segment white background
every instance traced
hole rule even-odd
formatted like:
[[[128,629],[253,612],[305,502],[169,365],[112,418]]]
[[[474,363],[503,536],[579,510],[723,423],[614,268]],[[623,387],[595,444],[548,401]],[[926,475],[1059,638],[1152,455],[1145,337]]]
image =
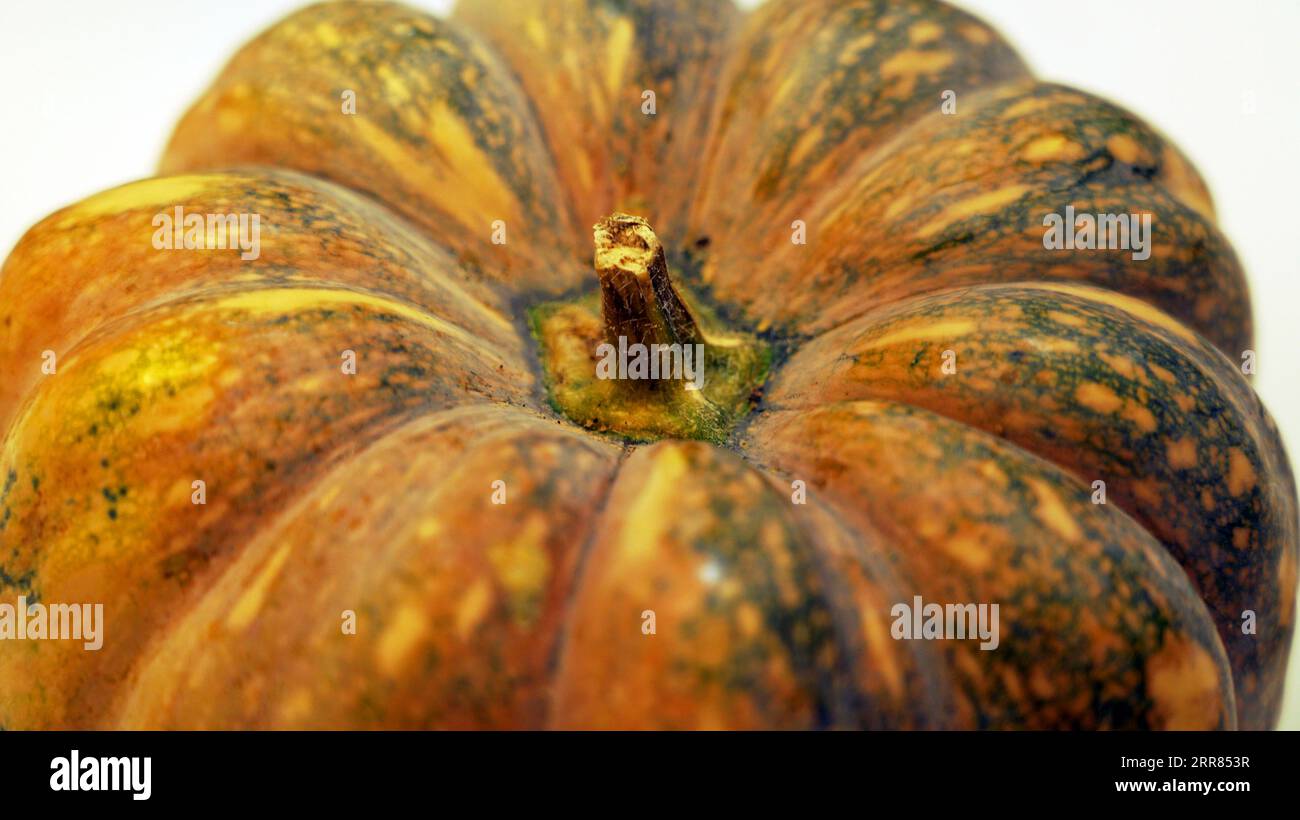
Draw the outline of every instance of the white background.
[[[1300,120],[1295,107],[1300,99],[1300,3],[1295,0],[1088,0],[957,0],[959,4],[998,27],[1041,77],[1090,90],[1132,109],[1168,135],[1191,157],[1213,191],[1223,230],[1233,242],[1250,277],[1257,323],[1258,372],[1255,386],[1280,425],[1293,455],[1300,452],[1300,321],[1293,315],[1299,294],[1296,197],[1300,192]],[[293,0],[0,0],[0,77],[5,78],[0,150],[4,165],[0,217],[0,253],[6,253],[29,226],[53,210],[108,187],[150,175],[177,118],[205,88],[237,46],[302,3]],[[1300,654],[1295,652],[1283,726],[1300,729]],[[452,0],[412,0],[412,4],[446,13]],[[1254,97],[1254,113],[1247,112],[1247,96]]]

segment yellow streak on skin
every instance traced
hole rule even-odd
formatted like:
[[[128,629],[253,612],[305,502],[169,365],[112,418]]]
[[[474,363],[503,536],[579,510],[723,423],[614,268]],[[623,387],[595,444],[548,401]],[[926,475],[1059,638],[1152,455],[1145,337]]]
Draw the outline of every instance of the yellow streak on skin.
[[[324,511],[330,509],[333,503],[341,493],[344,488],[342,484],[335,483],[328,485],[317,499],[315,503],[316,508],[320,511]]]
[[[1084,150],[1082,146],[1059,134],[1054,134],[1037,138],[1026,145],[1022,150],[1021,154],[1023,159],[1035,162],[1056,161],[1069,161],[1076,160],[1084,156]]]
[[[252,290],[226,297],[216,302],[216,307],[245,310],[254,313],[266,313],[287,314],[310,309],[350,306],[362,306],[394,314],[444,334],[452,336],[474,347],[481,347],[484,342],[456,325],[412,306],[376,295],[344,289],[302,288]]]
[[[486,550],[487,557],[493,568],[495,576],[508,595],[521,606],[530,596],[542,594],[551,575],[551,559],[544,546],[549,527],[541,516],[531,516],[522,530],[508,541],[495,544]]]
[[[443,525],[438,519],[434,518],[424,520],[418,525],[417,536],[420,540],[431,541],[443,531]]]
[[[1146,661],[1146,688],[1154,703],[1156,711],[1165,721],[1161,728],[1171,730],[1202,730],[1214,728],[1223,704],[1216,686],[1215,662],[1202,647],[1182,637],[1171,637],[1163,648]]]
[[[888,611],[888,607],[882,603],[877,607],[864,606],[860,608],[860,628],[863,635],[867,637],[866,645],[873,664],[881,672],[891,696],[898,697],[904,692],[903,676],[895,653],[890,650],[892,644],[888,623],[879,613]]]
[[[910,27],[908,32],[910,43],[918,45],[928,43],[937,40],[943,35],[943,31],[942,27],[931,21],[923,21],[917,23]]]
[[[1047,315],[1050,320],[1056,323],[1078,328],[1082,328],[1087,327],[1088,323],[1084,318],[1075,314],[1063,311],[1049,311]]]
[[[292,547],[291,543],[286,543],[277,549],[246,592],[242,595],[230,612],[225,624],[232,630],[241,631],[251,625],[256,618],[265,600],[267,592],[279,574],[289,557]]]
[[[386,66],[380,65],[375,71],[383,82],[387,98],[397,105],[403,104],[410,100],[412,95],[409,88],[401,76]]]
[[[1137,381],[1146,381],[1142,373],[1132,359],[1122,355],[1112,355],[1102,351],[1098,351],[1097,355],[1109,366],[1124,378]]]
[[[981,571],[988,567],[991,561],[991,556],[985,545],[980,539],[967,535],[955,535],[945,540],[943,545],[944,551],[954,559],[970,570],[976,572]]]
[[[573,155],[580,184],[584,190],[590,190],[595,181],[590,159],[585,151],[581,150],[577,150]]]
[[[1176,382],[1176,378],[1173,373],[1157,364],[1152,362],[1146,363],[1146,368],[1153,373],[1162,381],[1168,384],[1172,384]]]
[[[621,85],[632,50],[632,44],[635,33],[632,21],[625,17],[619,19],[615,24],[609,35],[606,51],[607,56],[606,75],[606,85],[611,96],[616,94]]]
[[[1120,413],[1121,417],[1133,423],[1142,433],[1152,433],[1157,429],[1158,423],[1153,413],[1143,405],[1129,402]]]
[[[1087,381],[1076,388],[1075,397],[1080,404],[1102,414],[1111,414],[1120,408],[1124,402],[1112,389],[1105,385]]]
[[[155,352],[138,344],[91,362],[94,382],[102,384],[129,383],[147,391],[166,383],[187,386],[174,396],[170,397],[146,417],[142,417],[136,428],[140,435],[152,435],[190,427],[216,397],[216,392],[210,383],[211,371],[219,362],[219,357],[211,347],[200,352],[193,350],[193,341],[176,333],[163,355],[150,355]],[[95,390],[84,391],[77,399],[73,413],[90,415],[94,413],[98,400]],[[74,354],[63,363],[66,371],[81,363],[81,354]],[[35,422],[44,423],[39,417]]]
[[[820,129],[813,128],[805,131],[796,141],[789,154],[788,163],[792,166],[798,166],[819,143],[823,137]]]
[[[338,31],[334,26],[326,22],[322,22],[315,25],[314,32],[318,40],[328,48],[332,49],[338,47],[342,41]]]
[[[1195,333],[1177,320],[1155,307],[1138,299],[1112,291],[1089,287],[1055,283],[1026,283],[1026,287],[1058,292],[1076,296],[1118,308],[1145,321],[1168,331],[1188,342],[1197,343],[1198,339]]]
[[[1229,471],[1227,477],[1227,484],[1229,492],[1234,496],[1240,495],[1256,486],[1257,478],[1253,466],[1243,451],[1239,448],[1233,448],[1229,453]]]
[[[859,350],[868,350],[917,341],[940,340],[955,338],[971,333],[976,329],[976,324],[973,320],[953,319],[940,322],[925,323],[897,330],[866,342]]]
[[[1125,134],[1116,134],[1109,137],[1106,144],[1107,148],[1114,158],[1121,162],[1130,164],[1136,161],[1143,153],[1139,145],[1129,136]]]
[[[980,45],[987,45],[991,40],[991,35],[987,30],[980,26],[972,24],[964,24],[958,30],[967,41]]]
[[[799,80],[803,78],[798,72],[787,72],[785,78],[777,87],[772,96],[772,101],[769,105],[769,108],[776,108],[786,96],[792,92],[798,85]]]
[[[220,175],[182,175],[152,179],[131,183],[92,196],[71,207],[60,223],[60,227],[66,227],[78,221],[144,208],[165,208],[169,211],[177,205],[196,198],[210,188],[229,183],[230,178]]]
[[[876,40],[876,35],[872,32],[867,32],[846,46],[837,60],[838,64],[842,66],[848,66],[857,62],[860,58],[861,53],[873,46]],[[783,87],[789,84],[789,79]]]
[[[993,211],[1018,199],[1030,189],[1028,185],[1015,185],[991,191],[954,203],[943,210],[936,219],[916,231],[917,238],[926,238],[940,231],[950,224],[972,216]]]
[[[1038,501],[1033,514],[1039,521],[1070,543],[1077,543],[1082,537],[1082,532],[1057,493],[1052,487],[1037,479],[1028,478],[1026,480]]]
[[[375,654],[378,667],[385,676],[393,677],[399,674],[413,651],[417,647],[427,631],[429,618],[423,607],[415,601],[405,601],[395,613],[376,643]]]
[[[1039,352],[1053,354],[1077,354],[1081,352],[1080,346],[1071,340],[1046,337],[1032,338],[1029,341],[1033,348]]]
[[[664,520],[661,511],[675,507],[673,499],[682,481],[689,472],[689,465],[685,455],[679,447],[669,445],[658,454],[652,471],[634,505],[627,513],[618,541],[623,546],[619,553],[622,558],[630,562],[644,561],[654,555],[658,539],[658,524]]]
[[[437,147],[438,159],[432,162],[429,156],[416,153],[377,125],[362,117],[352,118],[363,142],[369,144],[399,177],[405,180],[409,189],[433,192],[455,192],[455,202],[440,202],[447,215],[477,234],[487,236],[493,221],[499,219],[509,223],[517,217],[518,207],[513,194],[497,173],[488,155],[484,154],[474,142],[472,135],[457,115],[443,103],[437,103],[430,112],[431,140]]]
[[[1186,204],[1210,222],[1216,221],[1215,210],[1209,194],[1193,169],[1177,153],[1172,147],[1166,145],[1162,160],[1162,176],[1168,189],[1174,192]]]
[[[468,641],[477,627],[490,610],[493,598],[491,584],[485,579],[478,579],[461,598],[456,608],[455,627],[458,637],[463,641]]]
[[[529,39],[540,49],[545,49],[547,45],[547,34],[545,22],[535,16],[527,20],[525,24],[525,32]]]
[[[881,64],[880,70],[882,77],[887,78],[938,72],[953,64],[954,56],[948,51],[924,51],[909,49],[898,53]]]
[[[763,626],[762,614],[753,604],[746,602],[740,605],[736,613],[736,622],[742,636],[751,640],[760,634]]]
[[[1277,575],[1279,588],[1289,590],[1295,589],[1297,581],[1297,562],[1294,550],[1284,550],[1278,569]],[[1283,597],[1281,614],[1279,619],[1281,623],[1291,623],[1293,617],[1296,597],[1288,595]]]
[[[884,212],[885,219],[893,219],[914,205],[913,197],[901,196],[892,199]],[[833,214],[833,218],[838,218],[844,209],[842,206]]]
[[[1006,120],[1017,119],[1027,114],[1047,109],[1057,102],[1056,100],[1030,96],[1013,104],[1003,111],[999,118]]]

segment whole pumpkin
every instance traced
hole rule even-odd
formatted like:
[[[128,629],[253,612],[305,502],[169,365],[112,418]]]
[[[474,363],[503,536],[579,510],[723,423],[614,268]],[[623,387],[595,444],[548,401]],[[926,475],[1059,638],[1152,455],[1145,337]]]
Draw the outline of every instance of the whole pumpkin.
[[[1298,525],[1294,481],[1274,425],[1236,365],[1252,334],[1247,286],[1199,176],[1180,152],[1131,114],[1081,91],[1036,81],[1010,47],[978,19],[931,0],[777,0],[746,16],[725,0],[515,0],[463,4],[449,22],[395,4],[310,6],[244,47],[176,128],[157,177],[102,193],[49,216],[23,237],[0,273],[1,593],[49,603],[102,602],[106,637],[98,653],[67,641],[0,641],[0,723],[4,727],[653,727],[1260,728],[1275,724],[1294,619]],[[617,340],[704,346],[705,383],[595,379],[597,345]],[[1069,206],[1082,213],[1151,215],[1151,252],[1046,249],[1043,218]],[[1000,606],[1000,640],[899,640],[895,611],[920,601]],[[258,215],[259,251],[157,249],[157,216],[183,213]]]

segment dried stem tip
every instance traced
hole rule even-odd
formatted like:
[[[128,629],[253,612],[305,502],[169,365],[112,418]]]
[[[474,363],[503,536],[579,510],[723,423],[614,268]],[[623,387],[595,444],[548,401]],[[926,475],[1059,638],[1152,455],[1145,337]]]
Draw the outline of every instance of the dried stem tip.
[[[605,339],[615,345],[620,336],[626,337],[628,344],[702,344],[705,340],[690,312],[674,288],[669,275],[663,248],[649,224],[642,218],[616,212],[594,226],[594,265],[601,283]]]

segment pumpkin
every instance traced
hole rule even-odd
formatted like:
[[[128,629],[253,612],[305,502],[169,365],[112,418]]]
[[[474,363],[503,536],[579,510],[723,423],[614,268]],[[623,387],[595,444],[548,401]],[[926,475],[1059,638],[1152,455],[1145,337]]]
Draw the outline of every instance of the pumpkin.
[[[1131,113],[1076,89],[1038,81],[994,30],[959,10],[932,0],[776,0],[747,15],[724,0],[513,0],[462,4],[448,21],[390,3],[312,5],[245,45],[175,129],[157,176],[93,196],[46,218],[23,236],[0,273],[1,591],[30,602],[103,604],[106,639],[97,653],[67,641],[0,641],[0,726],[10,727],[1263,728],[1276,723],[1295,613],[1297,514],[1294,480],[1275,426],[1236,364],[1252,335],[1248,287],[1200,177],[1179,150]],[[1150,258],[1121,249],[1053,251],[1044,246],[1044,213],[1149,215]],[[698,350],[705,380],[597,378],[598,347],[618,341]],[[913,604],[999,606],[1000,639],[907,640],[898,615]],[[160,215],[257,215],[261,247],[210,248],[211,226],[197,229],[193,249],[157,247]]]

